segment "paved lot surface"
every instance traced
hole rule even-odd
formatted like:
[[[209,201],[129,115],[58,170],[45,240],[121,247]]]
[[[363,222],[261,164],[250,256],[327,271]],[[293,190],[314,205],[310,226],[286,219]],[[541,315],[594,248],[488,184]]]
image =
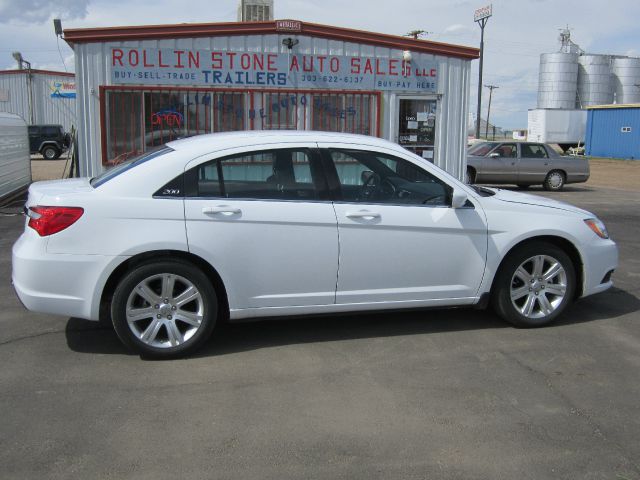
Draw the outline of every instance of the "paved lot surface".
[[[615,275],[616,289],[577,302],[557,325],[537,330],[519,330],[504,325],[492,312],[453,310],[279,321],[226,326],[195,359],[150,363],[126,352],[110,329],[73,319],[27,313],[19,304],[10,287],[10,248],[24,226],[22,217],[0,217],[0,411],[0,478],[7,479],[321,478],[414,479],[640,479],[640,298],[640,184],[631,189],[594,187],[587,183],[553,195],[533,188],[531,192],[565,200],[591,210],[603,218],[621,249],[621,266]]]
[[[31,158],[32,180],[35,181],[50,180],[63,178],[65,171],[68,175],[70,160],[66,159],[66,152],[59,160],[44,160],[41,155],[32,155]]]

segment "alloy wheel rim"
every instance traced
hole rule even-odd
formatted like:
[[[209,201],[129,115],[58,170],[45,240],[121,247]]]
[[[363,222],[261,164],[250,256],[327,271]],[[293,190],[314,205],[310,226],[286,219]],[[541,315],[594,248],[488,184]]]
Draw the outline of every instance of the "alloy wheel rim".
[[[170,273],[163,273],[150,276],[144,279],[135,286],[128,297],[126,307],[126,318],[129,327],[138,340],[149,346],[156,348],[172,348],[183,344],[193,337],[200,328],[204,317],[204,303],[201,294],[194,284],[184,277]]]
[[[547,255],[537,255],[527,259],[519,265],[511,279],[510,288],[510,297],[513,305],[520,314],[527,318],[534,319],[541,319],[549,316],[561,305],[566,295],[567,287],[567,274],[561,263],[556,259]]]

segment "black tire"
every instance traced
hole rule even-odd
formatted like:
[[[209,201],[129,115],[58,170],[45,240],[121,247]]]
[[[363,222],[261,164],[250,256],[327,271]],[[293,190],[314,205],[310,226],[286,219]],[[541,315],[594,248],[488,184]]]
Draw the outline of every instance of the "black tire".
[[[41,153],[44,159],[49,160],[54,160],[59,158],[61,154],[61,152],[57,147],[53,146],[46,146],[42,149]]]
[[[203,272],[188,262],[173,260],[165,260],[138,265],[122,278],[115,290],[111,305],[111,317],[116,332],[121,341],[131,350],[146,357],[163,359],[178,358],[194,352],[211,336],[218,317],[218,302],[215,290],[209,280]],[[173,294],[189,284],[194,288],[199,297],[176,308],[180,294]],[[169,303],[163,298],[162,289],[166,278],[173,278]],[[181,321],[178,317],[182,313],[202,317],[199,321],[199,326]],[[132,312],[147,310],[152,313],[139,320],[128,321],[127,311]],[[144,293],[145,299],[139,292],[142,283],[149,291],[159,298],[159,303],[153,305],[146,300],[150,294]],[[144,333],[153,332],[148,335],[148,341],[143,341]],[[179,344],[177,338],[182,340]],[[181,293],[187,293],[186,289]]]
[[[548,191],[558,191],[562,189],[566,181],[566,177],[564,172],[557,170],[553,170],[547,174],[543,184],[544,189]]]
[[[537,241],[525,244],[511,252],[504,260],[495,278],[492,290],[492,305],[496,312],[506,321],[517,327],[540,327],[548,324],[560,316],[574,298],[576,286],[576,280],[575,267],[567,254],[555,245],[545,242]],[[522,266],[526,273],[533,272],[534,262],[537,257],[543,258],[541,278],[544,278],[544,272],[551,271],[551,259],[559,263],[565,273],[559,272],[550,282],[525,280],[521,278],[518,268]],[[542,296],[546,299],[546,304],[554,309],[548,313],[544,311]],[[530,298],[532,306],[530,315],[525,315]],[[564,284],[564,293],[562,297],[555,292],[561,291]],[[512,291],[516,295],[522,295],[512,301]],[[524,263],[531,260],[530,264]]]
[[[519,189],[521,189],[525,190],[529,188],[531,186],[528,184],[519,184],[517,185]]]
[[[466,184],[474,184],[475,182],[476,177],[476,173],[474,169],[472,168],[467,168],[466,172],[465,181]]]

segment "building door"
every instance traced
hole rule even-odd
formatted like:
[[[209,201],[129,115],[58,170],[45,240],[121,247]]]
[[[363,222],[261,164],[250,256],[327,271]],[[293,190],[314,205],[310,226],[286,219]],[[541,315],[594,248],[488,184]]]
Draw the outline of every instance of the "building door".
[[[408,150],[434,163],[436,117],[437,102],[435,99],[413,98],[398,98],[397,109],[396,142]]]

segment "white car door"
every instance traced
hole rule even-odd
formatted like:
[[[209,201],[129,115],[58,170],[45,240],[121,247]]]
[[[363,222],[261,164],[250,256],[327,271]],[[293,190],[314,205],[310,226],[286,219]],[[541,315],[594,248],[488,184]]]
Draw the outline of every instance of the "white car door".
[[[185,171],[185,218],[190,251],[202,257],[217,269],[226,287],[231,310],[269,307],[323,305],[334,304],[338,261],[338,243],[335,213],[329,198],[317,152],[310,149],[316,144],[283,144],[255,150],[228,151],[220,158],[203,158],[192,161]]]
[[[454,209],[449,206],[452,188],[438,177],[395,153],[387,153],[382,149],[354,150],[339,144],[320,144],[326,163],[335,166],[335,178],[329,182],[334,185],[335,207],[338,223],[340,246],[340,259],[336,303],[413,302],[428,304],[444,300],[449,304],[469,304],[477,293],[484,272],[487,249],[487,227],[484,213],[479,206],[470,202],[463,208]]]

